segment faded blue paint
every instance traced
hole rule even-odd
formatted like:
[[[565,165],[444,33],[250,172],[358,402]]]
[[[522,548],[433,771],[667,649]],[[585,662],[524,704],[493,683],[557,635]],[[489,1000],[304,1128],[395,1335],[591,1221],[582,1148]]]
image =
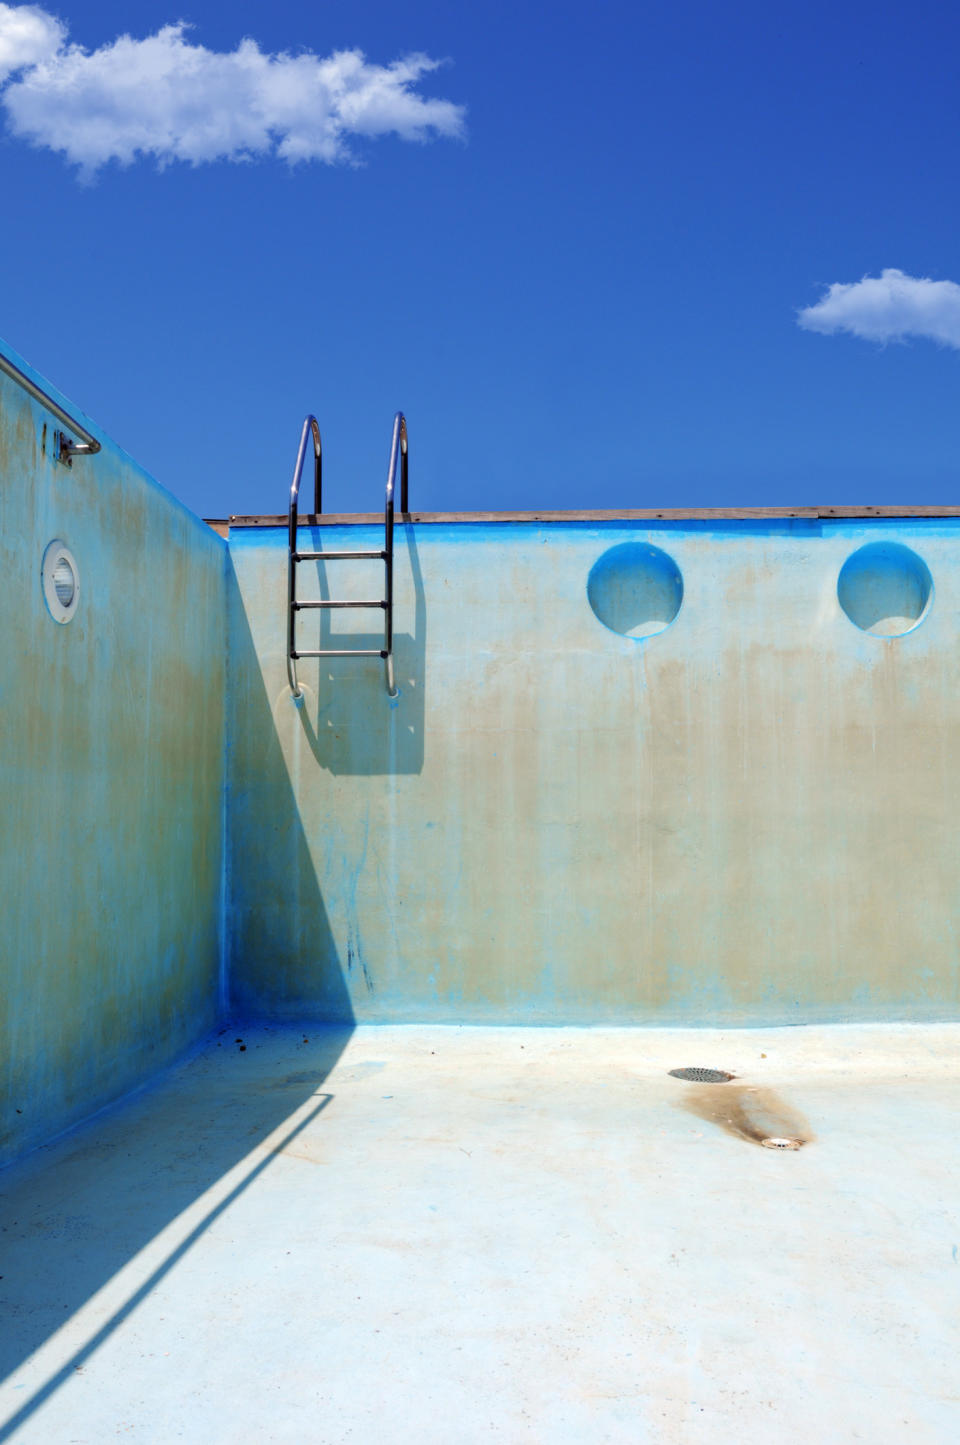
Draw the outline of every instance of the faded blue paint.
[[[220,949],[226,545],[140,469],[90,421],[80,418],[104,444],[101,453],[66,466],[52,460],[53,433],[61,424],[8,377],[0,374],[0,564],[0,694],[4,741],[0,756],[0,883],[5,901],[0,960],[0,1160],[13,1156],[139,1083],[202,1035],[214,1022]],[[53,622],[43,600],[39,567],[46,544],[56,536],[67,543],[80,566],[79,610],[66,626]],[[76,408],[4,346],[14,360],[73,414]]]
[[[958,1017],[959,779],[951,747],[960,719],[960,523],[940,519],[400,524],[397,531],[396,702],[388,700],[376,662],[303,662],[304,706],[292,704],[285,679],[285,529],[233,529],[230,549],[113,445],[67,469],[51,459],[53,421],[11,381],[0,381],[3,607],[0,879],[10,906],[2,967],[3,1157],[24,1149],[141,1081],[223,1016],[341,1021],[762,1023]],[[661,558],[636,616],[629,568],[603,580],[601,611],[612,606],[627,632],[661,620],[664,587],[681,606],[665,631],[638,638],[610,630],[591,608],[589,577],[605,579],[604,558]],[[81,566],[81,608],[66,627],[52,622],[41,597],[39,562],[52,536],[69,545]],[[837,584],[844,566],[867,577],[863,619],[893,594],[923,625],[892,639],[868,634],[844,612]],[[321,595],[370,595],[382,582],[378,563],[353,562],[312,578]],[[379,645],[367,613],[304,616],[301,633]],[[316,547],[378,547],[380,529],[368,524],[315,529]]]
[[[411,524],[398,531],[396,635],[400,702],[390,709],[376,662],[303,662],[304,707],[292,706],[284,682],[285,534],[281,528],[233,529],[230,547],[237,584],[230,632],[241,664],[232,693],[232,986],[238,1007],[257,1014],[412,1021],[760,1023],[958,1017],[959,776],[951,742],[960,721],[960,524],[951,520]],[[901,638],[873,637],[852,624],[837,600],[838,575],[851,553],[878,539],[913,550],[931,570],[936,592],[921,627]],[[681,570],[684,604],[668,630],[642,640],[613,633],[592,613],[586,585],[598,561],[625,543],[661,549]],[[341,563],[313,579],[319,595],[369,595],[375,564]],[[376,526],[316,528],[311,547],[376,547]],[[298,622],[359,645],[370,635],[364,613]],[[301,900],[300,913],[282,908],[285,891]]]

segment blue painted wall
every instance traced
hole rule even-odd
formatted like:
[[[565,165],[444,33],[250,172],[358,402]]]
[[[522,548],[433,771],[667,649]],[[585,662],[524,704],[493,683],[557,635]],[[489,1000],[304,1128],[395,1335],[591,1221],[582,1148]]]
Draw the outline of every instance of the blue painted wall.
[[[0,703],[2,709],[0,875],[4,920],[0,950],[0,1162],[52,1134],[133,1086],[198,1038],[216,1018],[221,957],[226,546],[104,437],[101,453],[66,466],[52,460],[55,419],[12,380],[0,374]],[[53,537],[68,544],[80,568],[80,601],[73,621],[59,626],[48,613],[41,589],[41,556]]]
[[[298,710],[288,697],[284,665],[285,531],[233,528],[230,865],[233,999],[240,1010],[269,1016],[448,1021],[754,1023],[958,1017],[960,776],[953,753],[960,722],[960,528],[955,521],[866,522],[845,523],[425,524],[397,529],[397,665],[402,697],[389,703],[377,662],[302,662],[306,701]],[[890,639],[862,630],[840,607],[837,578],[850,555],[878,540],[898,544],[930,571],[933,593],[885,563],[857,563],[860,621],[872,626],[893,583],[892,611],[928,606],[915,630]],[[311,568],[313,596],[376,596],[376,562]],[[302,634],[377,644],[367,612],[301,620]],[[601,558],[622,547],[666,553],[636,595]],[[315,528],[310,544],[327,548],[379,546],[376,527]],[[656,636],[627,637],[600,622],[587,595],[617,624]]]
[[[401,524],[397,532],[396,666],[401,696],[388,700],[378,662],[302,662],[303,706],[290,700],[285,667],[286,536],[283,527],[233,528],[228,547],[112,444],[68,468],[53,459],[54,419],[13,382],[0,376],[0,700],[4,721],[0,882],[7,905],[0,971],[0,1160],[11,1157],[142,1081],[208,1030],[228,1005],[239,1017],[390,1021],[766,1023],[959,1016],[960,773],[952,754],[960,718],[960,524],[952,521]],[[50,618],[41,589],[41,558],[52,537],[68,544],[80,564],[80,608],[66,627]],[[383,580],[377,561],[304,568],[305,596],[377,596]],[[304,615],[301,644],[380,646],[376,612]],[[316,548],[379,547],[380,529],[363,524],[305,532]]]

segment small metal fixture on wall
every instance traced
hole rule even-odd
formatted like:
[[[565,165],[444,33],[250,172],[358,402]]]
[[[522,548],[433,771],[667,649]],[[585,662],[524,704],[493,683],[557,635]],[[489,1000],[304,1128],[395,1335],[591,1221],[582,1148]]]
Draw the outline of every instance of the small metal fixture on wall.
[[[53,452],[55,460],[69,466],[76,455],[96,455],[101,449],[101,443],[74,417],[69,414],[56,400],[28,375],[9,357],[0,352],[0,372],[8,376],[82,439],[79,443],[63,431],[54,432],[54,447]]]
[[[54,434],[54,459],[67,466],[72,466],[73,457],[79,455],[94,455],[100,449],[98,444],[94,445],[89,442],[76,442],[62,431],[56,430]]]

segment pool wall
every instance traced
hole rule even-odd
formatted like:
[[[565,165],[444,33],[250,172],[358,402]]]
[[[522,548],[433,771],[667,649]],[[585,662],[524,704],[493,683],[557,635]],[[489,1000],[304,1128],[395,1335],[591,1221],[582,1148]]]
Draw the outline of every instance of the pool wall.
[[[439,523],[398,526],[396,647],[400,700],[389,702],[377,661],[302,661],[305,705],[293,706],[285,677],[286,532],[278,526],[231,527],[230,548],[238,586],[231,621],[231,987],[236,1008],[263,1016],[450,1022],[751,1024],[957,1018],[960,777],[953,744],[960,727],[960,526],[956,520],[736,521],[652,523]],[[859,547],[880,541],[922,560],[934,585],[921,622],[901,637],[872,635],[874,591],[891,583],[875,565],[855,596],[859,626],[839,606],[838,574]],[[587,591],[615,624],[622,601],[612,548],[663,553],[647,610],[658,611],[664,588],[681,604],[672,624],[644,641],[619,634],[597,619]],[[383,570],[374,562],[302,567],[302,596],[377,596]],[[375,612],[301,616],[301,645],[378,645]],[[382,528],[328,525],[302,531],[302,547],[379,547]],[[909,610],[917,588],[909,575],[890,607]]]
[[[960,517],[590,519],[419,519],[397,524],[395,648],[400,697],[388,700],[378,660],[302,661],[303,703],[293,704],[285,675],[287,531],[268,519],[233,520],[228,543],[176,501],[82,416],[103,450],[68,467],[53,457],[54,416],[21,386],[0,374],[0,701],[2,708],[0,883],[6,903],[0,969],[0,1163],[138,1085],[226,1019],[400,1022],[755,1024],[959,1018],[960,773],[952,753],[960,722]],[[303,597],[380,597],[383,565],[363,560],[303,568]],[[378,611],[302,614],[300,645],[380,647]],[[80,569],[79,608],[65,626],[49,613],[41,584],[41,558],[54,537],[71,548]],[[380,548],[380,525],[330,521],[300,531],[309,549]],[[63,405],[72,406],[10,352],[6,354]]]
[[[137,1084],[210,1029],[218,1013],[221,964],[227,550],[224,542],[144,473],[88,419],[79,419],[102,440],[102,452],[65,465],[53,459],[54,417],[9,377],[0,374],[0,704],[2,708],[0,871],[4,921],[0,960],[0,1161],[10,1158]],[[41,585],[41,560],[49,541],[65,541],[79,566],[80,594],[74,619],[60,626],[47,611]],[[15,363],[73,413],[72,405],[5,346]]]

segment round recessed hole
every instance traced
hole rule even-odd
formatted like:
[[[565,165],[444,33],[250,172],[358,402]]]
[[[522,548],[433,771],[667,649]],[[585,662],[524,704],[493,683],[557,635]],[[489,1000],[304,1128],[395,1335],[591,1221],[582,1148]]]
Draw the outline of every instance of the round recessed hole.
[[[42,563],[42,580],[43,592],[48,611],[57,623],[68,623],[75,614],[79,599],[79,572],[75,557],[60,539],[53,539],[45,550]]]
[[[668,1070],[670,1076],[687,1081],[705,1083],[718,1083],[727,1082],[734,1078],[733,1074],[725,1071],[706,1067],[684,1067]]]
[[[912,631],[923,619],[929,609],[933,594],[933,582],[929,569],[921,557],[904,545],[892,542],[878,542],[864,545],[848,557],[839,574],[837,586],[838,600],[846,616],[861,630],[878,637],[897,637]]]
[[[801,1148],[804,1141],[798,1138],[781,1136],[771,1136],[761,1140],[761,1146],[769,1149],[786,1150],[797,1150]]]
[[[612,547],[599,558],[591,570],[587,584],[587,595],[592,610],[602,624],[613,631],[636,640],[651,637],[665,630],[677,617],[683,598],[683,580],[678,566],[666,552],[650,544],[628,542]]]

